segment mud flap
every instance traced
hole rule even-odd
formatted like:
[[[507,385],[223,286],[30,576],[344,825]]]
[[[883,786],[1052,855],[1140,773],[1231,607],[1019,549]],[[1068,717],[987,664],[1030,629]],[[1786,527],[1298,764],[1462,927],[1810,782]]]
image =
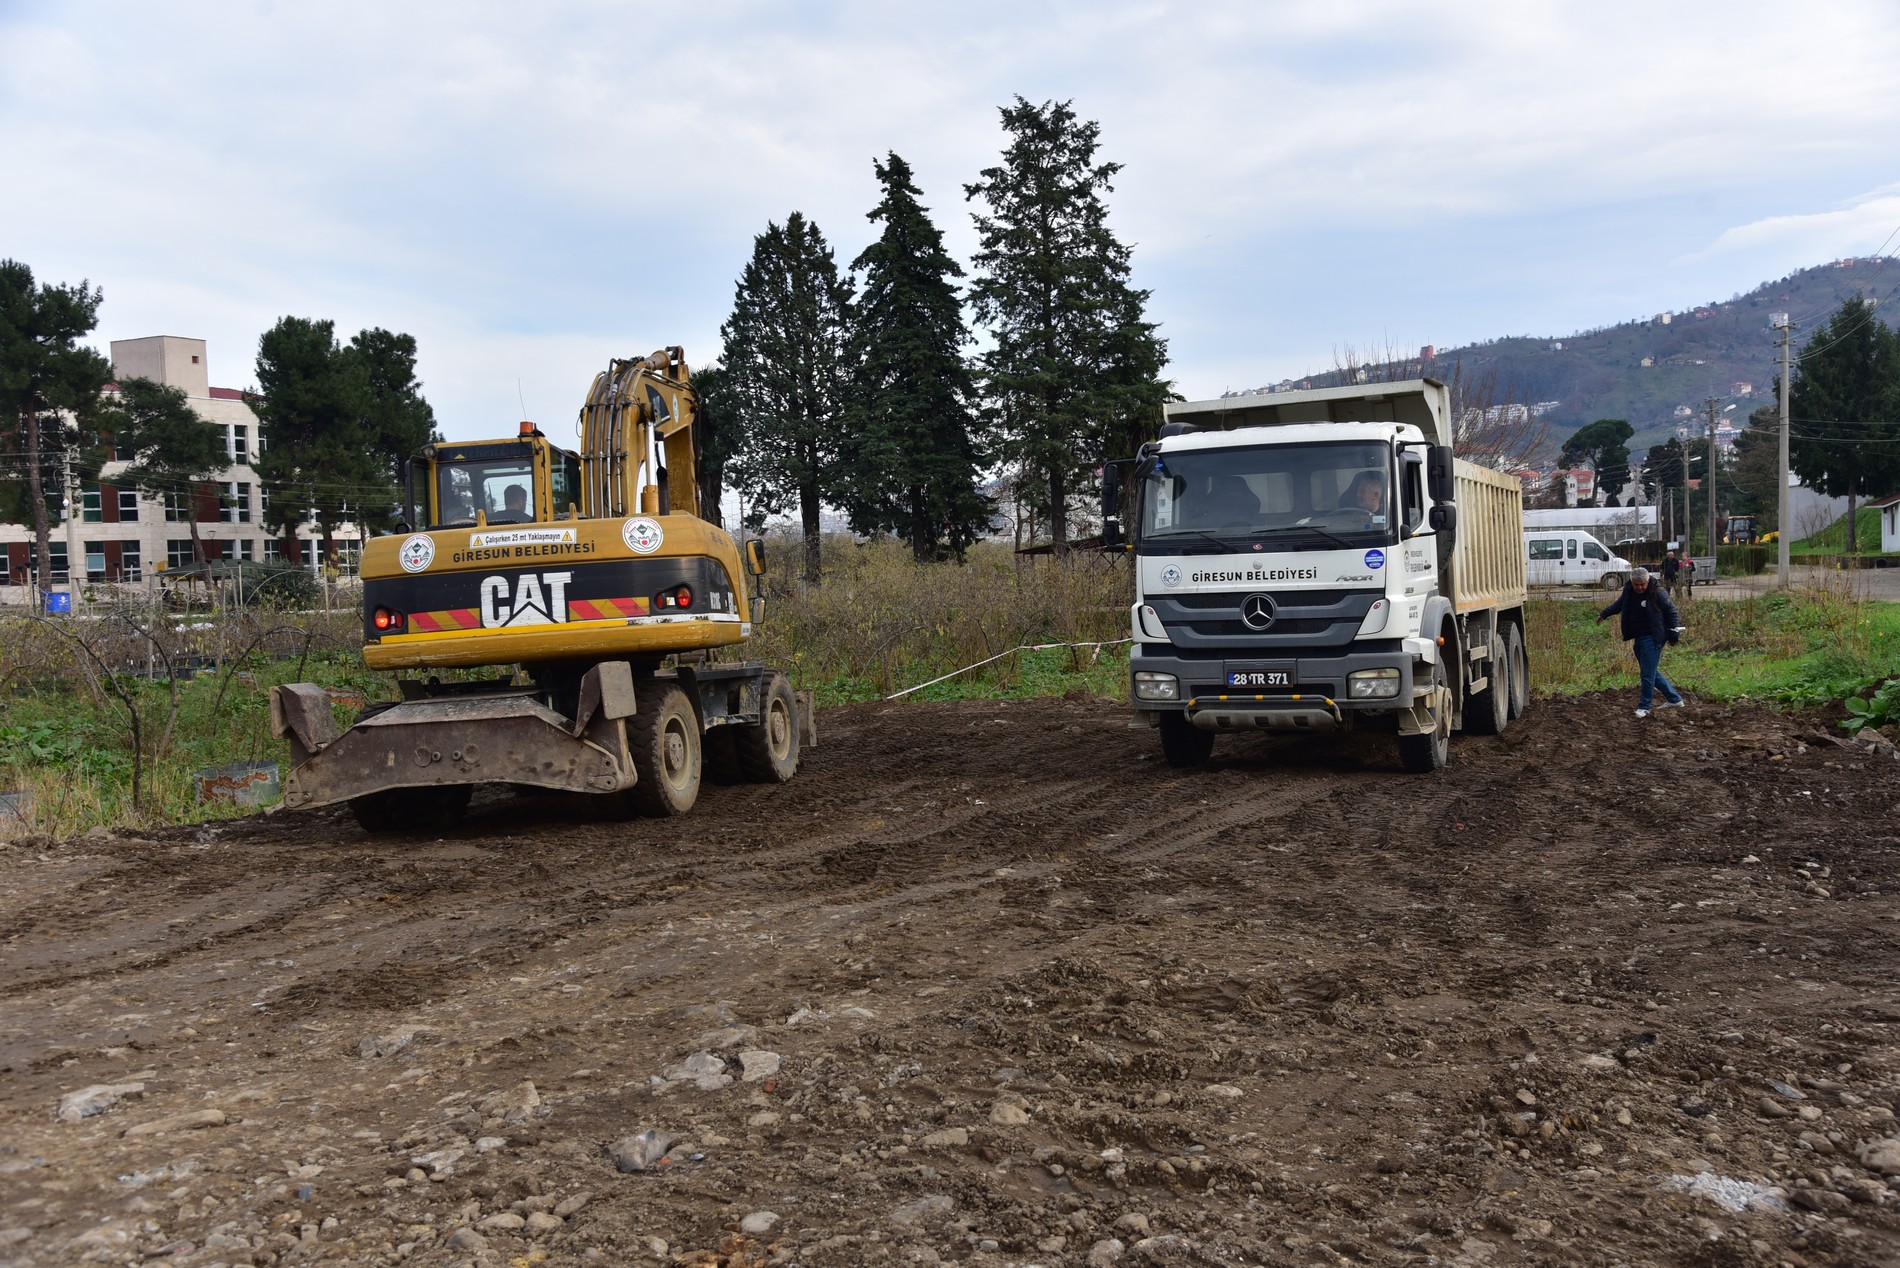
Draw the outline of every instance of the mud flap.
[[[1451,703],[1451,693],[1448,687],[1441,686],[1432,691],[1418,695],[1411,707],[1397,711],[1398,730],[1400,735],[1416,735],[1431,734],[1436,728],[1449,730]]]
[[[598,708],[580,736],[573,734],[570,720],[538,703],[528,691],[502,694],[408,700],[360,719],[357,724],[299,760],[284,782],[285,806],[307,809],[392,789],[504,783],[576,792],[613,793],[633,786],[636,778],[622,720]],[[307,693],[285,692],[282,713],[295,749],[321,734],[317,722],[305,716]],[[306,732],[294,729],[298,718],[304,718]]]
[[[815,691],[803,690],[794,693],[800,733],[800,748],[808,749],[815,748],[818,742],[815,712]]]

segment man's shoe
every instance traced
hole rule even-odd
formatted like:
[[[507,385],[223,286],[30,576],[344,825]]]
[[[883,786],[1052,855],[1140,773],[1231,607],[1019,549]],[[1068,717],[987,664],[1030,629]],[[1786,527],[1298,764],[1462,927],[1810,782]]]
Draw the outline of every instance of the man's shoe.
[[[1659,708],[1686,708],[1687,702],[1685,697],[1678,697],[1677,699],[1662,702]]]
[[[1650,716],[1651,710],[1646,708],[1639,708],[1634,711],[1635,718],[1639,719],[1644,719]]]

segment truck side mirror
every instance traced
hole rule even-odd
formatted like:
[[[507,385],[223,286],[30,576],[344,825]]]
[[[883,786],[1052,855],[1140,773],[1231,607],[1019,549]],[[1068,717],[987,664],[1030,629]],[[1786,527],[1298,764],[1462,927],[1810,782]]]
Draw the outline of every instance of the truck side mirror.
[[[1434,445],[1427,451],[1426,468],[1429,496],[1434,503],[1447,503],[1452,501],[1455,495],[1454,456],[1451,447],[1442,445]]]
[[[1457,522],[1457,509],[1454,503],[1443,502],[1431,507],[1428,513],[1428,523],[1434,532],[1449,537],[1455,537]]]
[[[1103,548],[1112,549],[1121,545],[1124,540],[1120,515],[1121,471],[1114,463],[1106,463],[1103,469],[1101,515],[1103,527]]]
[[[762,576],[766,570],[766,560],[764,544],[761,539],[754,538],[745,542],[745,556],[747,571],[754,576]]]

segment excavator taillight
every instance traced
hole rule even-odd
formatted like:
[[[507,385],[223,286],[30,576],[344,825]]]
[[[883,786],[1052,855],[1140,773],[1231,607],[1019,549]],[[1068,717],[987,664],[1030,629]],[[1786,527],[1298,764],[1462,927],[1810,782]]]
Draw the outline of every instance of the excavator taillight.
[[[378,631],[399,630],[404,626],[404,614],[399,611],[379,606],[374,610],[372,621]]]
[[[693,596],[689,586],[681,585],[675,588],[661,592],[655,596],[655,606],[659,609],[689,609],[693,601]]]

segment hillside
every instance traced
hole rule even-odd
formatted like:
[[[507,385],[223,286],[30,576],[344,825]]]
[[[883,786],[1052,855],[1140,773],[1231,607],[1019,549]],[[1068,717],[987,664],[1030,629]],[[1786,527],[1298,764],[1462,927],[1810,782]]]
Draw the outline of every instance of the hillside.
[[[1900,259],[1875,257],[1808,268],[1721,301],[1694,302],[1674,311],[1666,325],[1654,314],[1609,327],[1563,335],[1510,337],[1457,348],[1438,349],[1425,371],[1444,378],[1461,363],[1463,380],[1474,383],[1494,373],[1501,400],[1555,403],[1546,416],[1549,436],[1559,440],[1596,418],[1625,418],[1636,430],[1630,446],[1636,454],[1669,438],[1678,422],[1677,407],[1688,406],[1700,421],[1707,397],[1737,406],[1731,417],[1740,423],[1754,409],[1774,401],[1777,344],[1768,323],[1770,313],[1786,311],[1797,321],[1796,352],[1844,299],[1857,292],[1886,303],[1900,292]]]

